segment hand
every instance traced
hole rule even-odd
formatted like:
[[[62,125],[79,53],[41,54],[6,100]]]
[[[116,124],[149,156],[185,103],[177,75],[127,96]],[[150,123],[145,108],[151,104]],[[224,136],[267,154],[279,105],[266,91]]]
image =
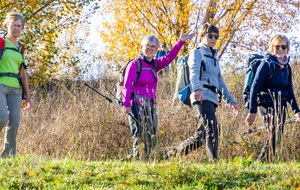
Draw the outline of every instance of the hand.
[[[123,109],[123,113],[127,115],[132,112],[132,111],[131,107],[124,107]]]
[[[31,105],[31,101],[30,98],[26,98],[25,101],[25,106],[24,110],[29,110],[30,109],[32,104]]]
[[[255,119],[256,113],[249,113],[245,121],[246,125],[249,126],[250,126],[254,123]]]
[[[229,107],[231,107],[233,113],[231,114],[236,117],[237,117],[238,113],[239,115],[239,110],[237,104],[233,103],[235,104],[233,104]]]
[[[192,31],[190,30],[186,33],[183,34],[183,28],[181,31],[180,38],[179,39],[184,42],[185,41],[194,37],[195,35],[195,33],[189,33]]]
[[[296,122],[300,123],[300,112],[298,112],[295,114]]]
[[[203,95],[203,94],[202,90],[196,90],[194,93],[195,100],[200,101],[204,100]]]

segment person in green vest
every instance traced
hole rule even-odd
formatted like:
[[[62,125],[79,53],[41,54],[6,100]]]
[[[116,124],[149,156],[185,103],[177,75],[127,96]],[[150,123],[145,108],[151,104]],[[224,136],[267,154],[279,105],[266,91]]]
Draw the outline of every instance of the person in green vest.
[[[26,71],[26,67],[24,59],[24,55],[22,54],[24,47],[18,40],[24,27],[25,21],[24,17],[18,13],[14,12],[7,15],[3,24],[3,28],[7,31],[7,33],[4,38],[0,39],[0,40],[4,40],[5,48],[3,52],[0,64],[0,132],[6,126],[4,146],[1,156],[6,157],[15,156],[16,148],[16,137],[19,126],[20,120],[21,98],[21,84],[22,84],[26,101],[25,110],[31,109],[31,103],[29,90],[28,83],[28,77]]]

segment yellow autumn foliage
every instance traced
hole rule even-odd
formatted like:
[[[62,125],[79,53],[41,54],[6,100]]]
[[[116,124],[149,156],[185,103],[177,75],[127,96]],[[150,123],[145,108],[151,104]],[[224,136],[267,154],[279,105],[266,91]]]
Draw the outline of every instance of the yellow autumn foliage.
[[[100,33],[106,48],[105,52],[103,56],[108,64],[123,64],[129,59],[138,56],[140,49],[140,42],[144,36],[150,34],[155,35],[159,38],[160,42],[165,41],[170,48],[174,45],[179,37],[181,29],[187,30],[192,29],[197,33],[204,22],[209,21],[214,23],[220,28],[220,39],[217,44],[219,59],[226,53],[241,60],[245,58],[245,54],[239,50],[244,49],[251,51],[256,50],[263,51],[267,49],[267,42],[270,37],[276,33],[288,32],[291,28],[299,22],[299,13],[300,3],[296,0],[272,0],[268,1],[262,0],[211,0],[207,1],[203,0],[160,0],[156,1],[152,0],[116,0],[114,1],[107,1],[101,11],[102,15],[108,15],[113,18],[103,25],[104,29]],[[189,44],[186,44],[183,53],[196,46],[199,41],[199,35]],[[207,13],[211,13],[211,16],[205,21],[205,18]],[[255,36],[259,33],[259,38]]]
[[[21,37],[20,36],[20,41],[24,43],[26,48],[26,61],[29,66],[30,82],[39,83],[43,83],[45,79],[57,76],[65,72],[65,68],[71,67],[70,74],[78,73],[76,65],[78,62],[78,51],[80,50],[75,32],[77,27],[85,20],[82,17],[84,13],[83,8],[96,0],[77,0],[73,1],[65,0],[47,0],[43,1],[37,0],[15,0],[13,1],[0,1],[0,24],[2,25],[3,22],[7,13],[12,12],[19,12],[25,17],[26,21],[25,27]]]

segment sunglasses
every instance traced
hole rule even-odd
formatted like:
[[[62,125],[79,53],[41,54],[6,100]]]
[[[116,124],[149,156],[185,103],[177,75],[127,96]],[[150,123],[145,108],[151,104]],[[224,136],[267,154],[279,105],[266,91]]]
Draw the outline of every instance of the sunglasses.
[[[217,41],[219,39],[219,35],[215,35],[208,33],[204,35],[206,36],[210,39],[212,39],[214,37]]]
[[[275,49],[278,50],[279,50],[281,46],[282,50],[284,50],[288,48],[288,46],[286,45],[274,45]]]

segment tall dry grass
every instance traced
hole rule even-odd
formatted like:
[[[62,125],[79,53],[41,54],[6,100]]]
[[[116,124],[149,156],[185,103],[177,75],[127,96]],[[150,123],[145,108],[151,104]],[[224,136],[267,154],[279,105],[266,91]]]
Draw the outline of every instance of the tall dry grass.
[[[21,112],[21,122],[17,138],[17,154],[33,153],[44,157],[67,158],[83,160],[95,160],[125,157],[132,146],[132,140],[127,117],[115,106],[111,104],[79,82],[68,82],[70,83],[57,82],[52,85],[51,91],[47,92],[39,87],[31,87],[32,91],[32,98],[33,106],[31,110]],[[231,114],[231,110],[223,103],[218,107],[217,111],[218,123],[220,128],[219,149],[219,158],[231,160],[236,157],[247,157],[252,155],[256,158],[267,137],[265,131],[260,131],[252,134],[242,135],[248,128],[243,124],[247,114],[247,110],[243,108],[242,91],[244,80],[242,72],[234,70],[224,75],[224,79],[232,95],[238,103],[240,110],[239,116],[235,119]],[[185,106],[181,106],[177,101],[173,102],[174,80],[174,75],[170,74],[168,77],[160,78],[157,92],[158,106],[160,147],[164,150],[169,150],[177,146],[184,140],[193,134],[197,126],[197,121],[194,117],[193,110]],[[294,123],[286,125],[282,140],[281,153],[283,161],[298,160],[300,151],[299,146],[299,124]],[[88,82],[98,91],[110,96],[101,85],[104,85],[110,89],[114,89],[116,80],[112,79],[102,79],[98,81]],[[293,64],[294,84],[294,88],[297,99],[300,104],[300,85],[299,64]],[[186,157],[186,159],[193,159],[197,161],[206,161],[205,147],[202,147]],[[258,127],[262,125],[261,121],[257,118],[255,124]],[[4,130],[1,133],[1,146],[3,143]],[[294,117],[289,109],[289,118]]]

